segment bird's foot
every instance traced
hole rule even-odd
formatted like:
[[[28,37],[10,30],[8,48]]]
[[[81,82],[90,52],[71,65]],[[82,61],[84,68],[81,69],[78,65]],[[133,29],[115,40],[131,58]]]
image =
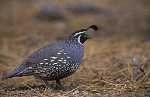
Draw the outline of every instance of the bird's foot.
[[[54,89],[56,90],[69,91],[75,88],[71,85],[67,86],[62,85],[60,81],[57,80],[56,83],[56,85]]]

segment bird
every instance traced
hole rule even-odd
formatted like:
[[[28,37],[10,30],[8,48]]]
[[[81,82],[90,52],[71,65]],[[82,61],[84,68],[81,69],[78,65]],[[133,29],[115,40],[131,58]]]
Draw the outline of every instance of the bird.
[[[58,86],[62,86],[61,82],[60,80],[71,75],[77,71],[81,64],[83,59],[84,53],[84,42],[91,38],[92,35],[91,34],[99,29],[98,28],[96,25],[91,25],[85,29],[81,29],[77,31],[74,32],[65,39],[51,44],[49,44],[39,49],[34,52],[29,56],[17,67],[13,70],[12,71],[8,71],[2,74],[2,79],[6,79],[16,77],[29,76],[33,76],[44,81],[47,85],[48,81],[56,81],[56,85]]]

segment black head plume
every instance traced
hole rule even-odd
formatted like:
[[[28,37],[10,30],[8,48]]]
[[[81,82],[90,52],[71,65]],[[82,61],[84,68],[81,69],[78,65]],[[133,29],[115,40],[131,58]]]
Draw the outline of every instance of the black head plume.
[[[90,29],[92,29],[96,31],[98,30],[98,27],[96,25],[92,25],[88,27],[87,30]]]
[[[84,35],[89,36],[91,32],[91,35],[93,31],[94,32],[98,30],[98,27],[96,25],[92,25],[87,28],[83,29],[81,29],[80,30],[73,32],[75,33],[72,33],[71,37],[77,37],[81,35]]]

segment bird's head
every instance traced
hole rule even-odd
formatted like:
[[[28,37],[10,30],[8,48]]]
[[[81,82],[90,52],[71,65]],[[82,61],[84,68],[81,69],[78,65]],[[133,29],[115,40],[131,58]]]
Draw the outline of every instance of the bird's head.
[[[73,33],[72,34],[70,37],[71,39],[75,39],[78,40],[79,43],[82,44],[88,39],[90,39],[93,32],[98,30],[98,27],[96,25],[92,25],[88,27],[89,28],[79,30]]]

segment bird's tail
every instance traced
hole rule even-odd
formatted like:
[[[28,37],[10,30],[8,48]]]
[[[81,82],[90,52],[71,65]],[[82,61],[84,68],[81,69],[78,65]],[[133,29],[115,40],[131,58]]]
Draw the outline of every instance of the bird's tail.
[[[27,74],[25,72],[21,71],[18,70],[18,68],[12,71],[8,71],[0,73],[0,79],[3,80],[14,77],[18,77],[25,76]]]
[[[33,71],[29,71],[28,68],[24,67],[27,66],[23,64],[19,66],[15,69],[11,71],[3,72],[1,73],[0,71],[0,79],[2,79],[2,80],[14,77],[19,77],[28,75]]]
[[[0,72],[0,79],[3,80],[14,77],[14,74],[11,72]]]

